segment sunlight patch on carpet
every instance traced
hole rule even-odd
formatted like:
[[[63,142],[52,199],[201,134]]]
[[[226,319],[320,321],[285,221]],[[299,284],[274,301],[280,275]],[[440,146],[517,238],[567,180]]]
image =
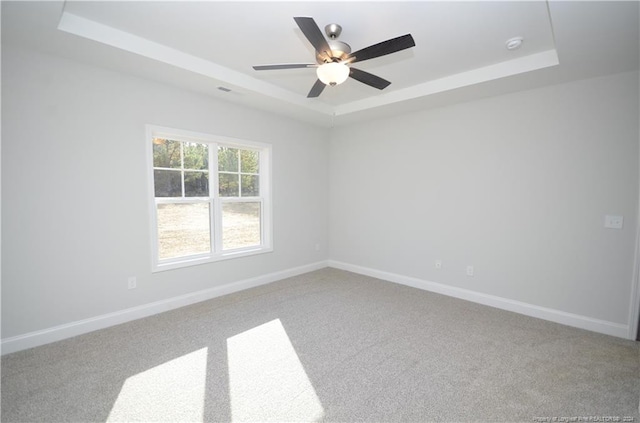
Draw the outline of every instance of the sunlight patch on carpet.
[[[322,419],[324,412],[322,405],[287,334],[279,319],[276,319],[227,339],[227,346],[229,377],[229,391],[232,420],[236,422],[241,421],[314,421]]]
[[[126,380],[108,417],[107,422],[154,421],[203,421],[203,413],[207,366],[207,347],[182,356],[130,377]]]

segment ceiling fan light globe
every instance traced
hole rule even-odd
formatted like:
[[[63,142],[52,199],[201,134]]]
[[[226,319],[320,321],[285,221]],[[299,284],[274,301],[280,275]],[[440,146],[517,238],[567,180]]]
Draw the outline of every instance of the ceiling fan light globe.
[[[331,86],[340,84],[346,81],[349,76],[350,70],[348,66],[342,63],[333,62],[331,63],[326,63],[322,65],[317,68],[317,73],[318,79],[327,85],[331,85]]]

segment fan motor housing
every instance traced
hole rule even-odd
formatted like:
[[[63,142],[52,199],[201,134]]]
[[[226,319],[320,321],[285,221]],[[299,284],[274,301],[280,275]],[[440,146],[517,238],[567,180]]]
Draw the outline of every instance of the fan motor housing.
[[[331,48],[331,55],[332,61],[338,61],[345,60],[351,52],[351,47],[347,44],[343,42],[336,40],[328,40],[329,47]],[[316,59],[319,64],[327,62],[326,55],[316,52]]]

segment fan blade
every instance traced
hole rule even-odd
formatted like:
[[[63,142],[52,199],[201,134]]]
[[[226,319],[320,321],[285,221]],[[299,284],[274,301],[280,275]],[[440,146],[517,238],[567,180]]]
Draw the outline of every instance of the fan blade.
[[[258,71],[263,70],[273,70],[290,69],[305,68],[318,67],[318,64],[275,64],[273,65],[259,65],[253,66],[253,69]]]
[[[321,94],[324,89],[326,85],[320,80],[318,79],[315,83],[310,91],[307,96],[307,98],[313,98],[317,97]]]
[[[387,40],[382,42],[362,49],[350,54],[346,60],[347,62],[352,63],[367,60],[397,52],[415,46],[414,40],[410,33],[402,36]]]
[[[313,18],[309,17],[294,17],[294,19],[305,36],[318,53],[326,54],[330,59],[331,55],[331,49],[319,28]]]
[[[381,90],[387,87],[391,82],[377,76],[361,70],[351,67],[349,76],[354,79],[365,84]]]

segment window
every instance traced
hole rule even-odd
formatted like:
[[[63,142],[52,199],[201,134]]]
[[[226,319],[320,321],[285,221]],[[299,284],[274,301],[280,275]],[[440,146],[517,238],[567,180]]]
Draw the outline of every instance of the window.
[[[167,128],[147,126],[150,163],[150,180],[152,203],[152,246],[153,270],[157,271],[271,251],[270,146],[265,144],[231,139]]]

